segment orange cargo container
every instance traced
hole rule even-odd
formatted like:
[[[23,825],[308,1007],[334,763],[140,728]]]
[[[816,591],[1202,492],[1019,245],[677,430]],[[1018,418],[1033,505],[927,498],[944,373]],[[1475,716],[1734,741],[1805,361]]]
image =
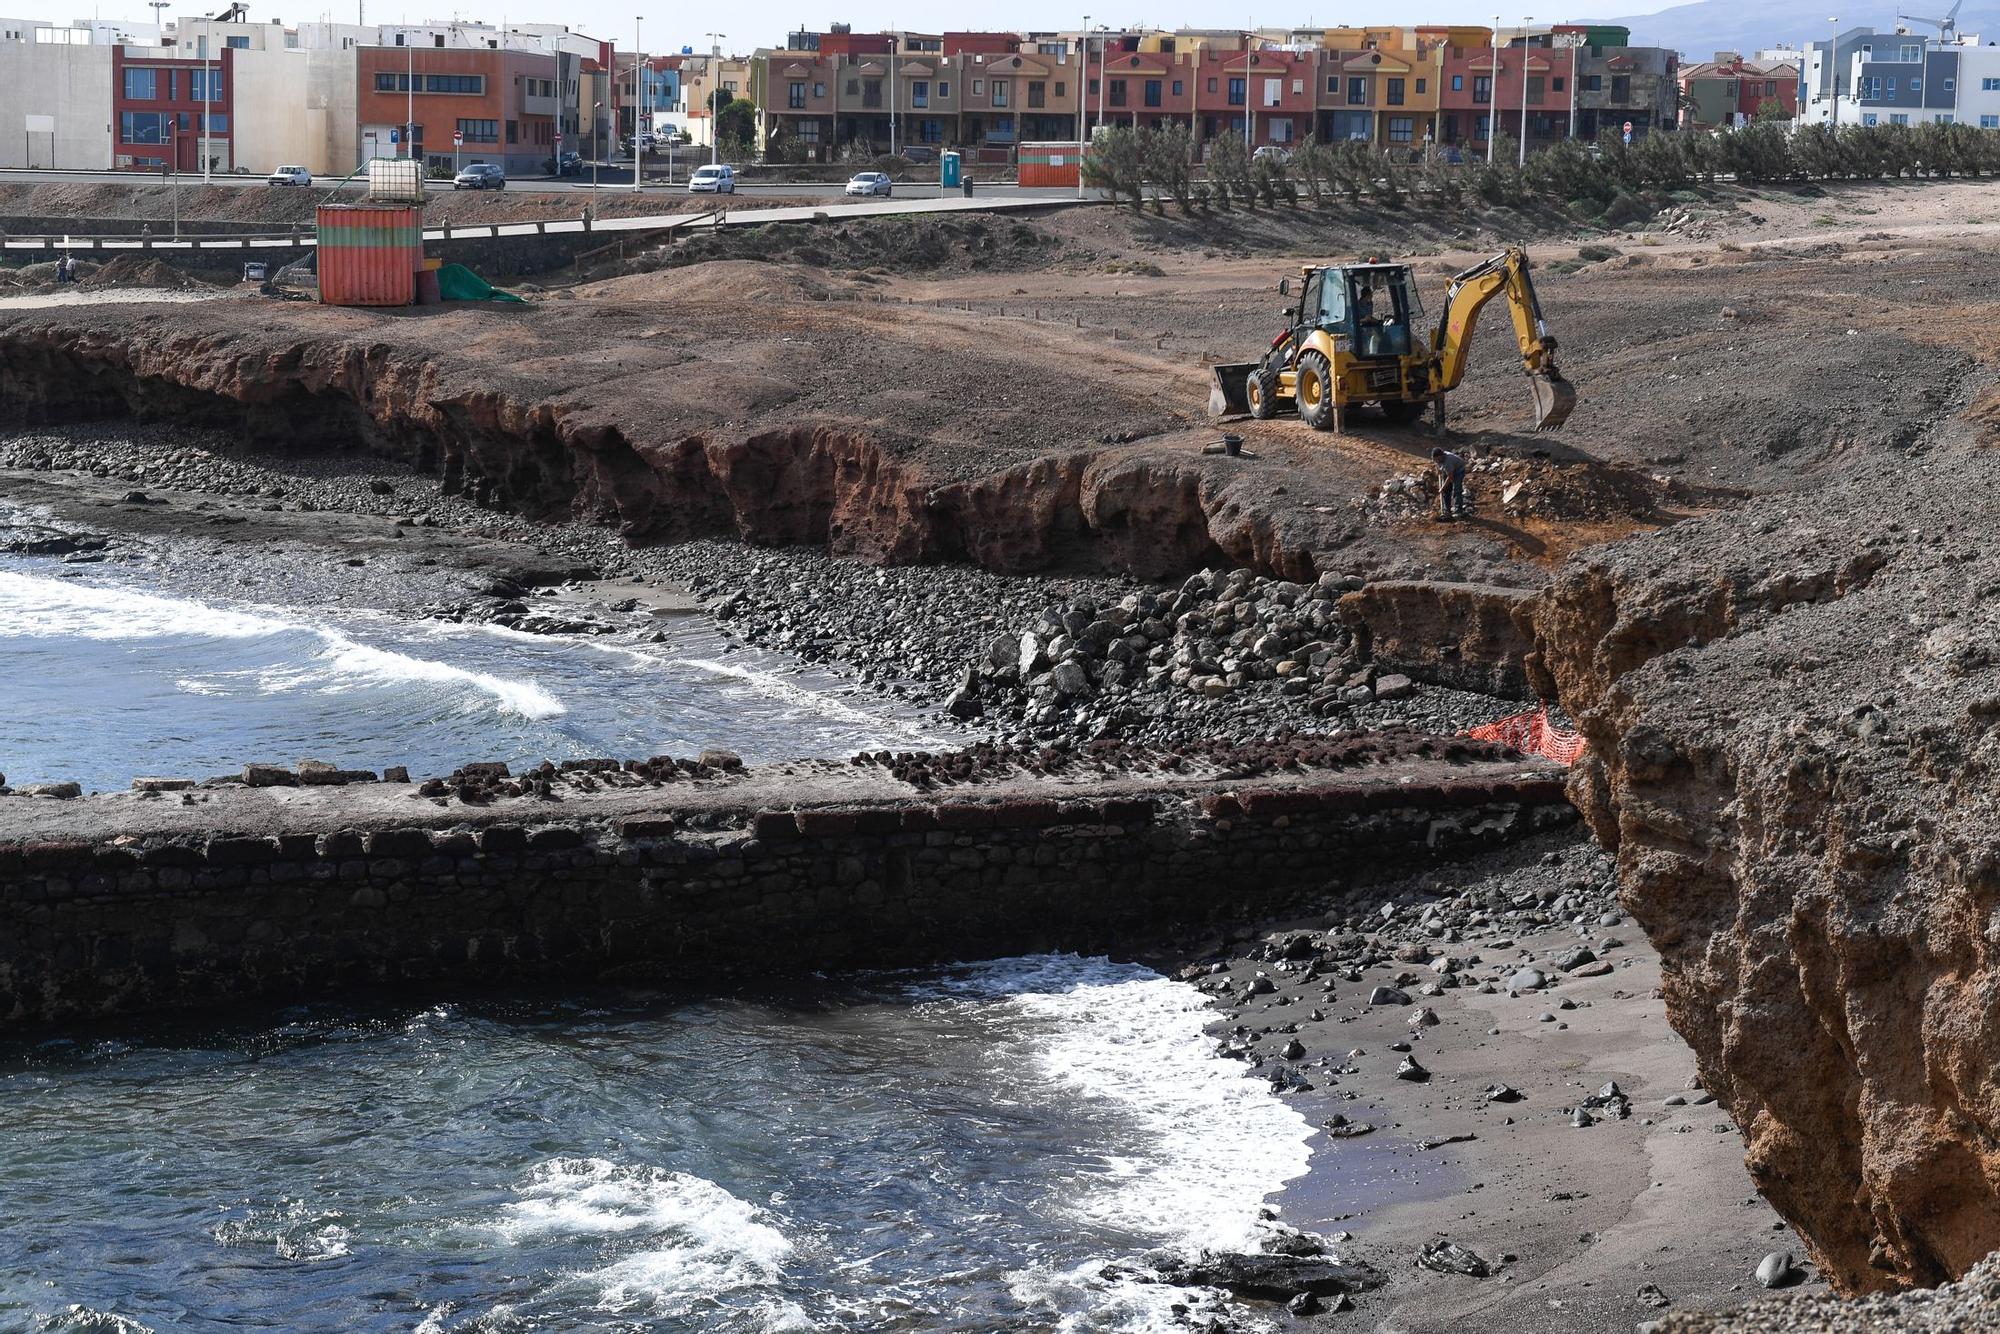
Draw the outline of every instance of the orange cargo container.
[[[322,303],[347,306],[399,306],[412,304],[416,297],[416,271],[424,261],[420,206],[364,204],[322,205],[316,209],[319,295]]]
[[[1075,187],[1078,183],[1081,146],[1075,142],[1059,143],[1024,143],[1020,146],[1018,161],[1018,184],[1022,187]]]

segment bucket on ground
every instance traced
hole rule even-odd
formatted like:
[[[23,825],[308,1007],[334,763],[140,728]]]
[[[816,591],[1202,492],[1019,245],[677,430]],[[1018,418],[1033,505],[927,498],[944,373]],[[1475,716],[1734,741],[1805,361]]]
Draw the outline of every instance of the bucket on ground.
[[[395,204],[321,204],[317,210],[319,289],[321,303],[346,306],[405,306],[416,299],[416,272],[423,263],[422,206]]]

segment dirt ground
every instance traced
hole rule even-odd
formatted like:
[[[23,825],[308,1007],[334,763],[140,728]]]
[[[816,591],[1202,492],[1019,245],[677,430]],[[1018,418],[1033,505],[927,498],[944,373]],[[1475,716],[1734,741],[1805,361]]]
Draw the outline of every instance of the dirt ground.
[[[1405,244],[1380,246],[1398,220],[1379,211],[1265,211],[1191,223],[1095,207],[1037,215],[779,225],[686,242],[626,262],[623,277],[531,292],[529,306],[362,311],[241,299],[215,309],[212,326],[237,357],[248,342],[282,362],[292,348],[338,340],[428,366],[437,383],[549,412],[572,427],[617,431],[643,452],[688,440],[753,440],[826,428],[871,441],[919,484],[968,486],[1057,454],[1089,463],[1080,506],[1100,508],[1106,489],[1131,501],[1131,521],[1203,527],[1164,563],[1222,553],[1279,567],[1536,584],[1568,552],[1798,484],[1852,453],[1921,451],[1926,420],[1967,397],[1995,350],[1989,275],[2000,231],[2000,184],[1957,182],[1876,186],[1814,195],[1728,193],[1669,213],[1660,230],[1606,237],[1524,214],[1448,220],[1413,214]],[[1453,446],[1473,458],[1471,523],[1437,526],[1426,515],[1427,430],[1365,420],[1342,437],[1310,430],[1295,419],[1228,424],[1246,443],[1240,460],[1204,454],[1221,433],[1205,414],[1208,363],[1252,357],[1280,328],[1275,281],[1302,261],[1382,252],[1414,257],[1434,305],[1449,274],[1496,249],[1529,227],[1543,306],[1580,404],[1561,434],[1530,434],[1530,401],[1503,312],[1489,308],[1466,382],[1449,400]],[[1035,553],[1035,559],[1092,564],[1086,545]],[[1147,489],[1179,496],[1156,513]]]

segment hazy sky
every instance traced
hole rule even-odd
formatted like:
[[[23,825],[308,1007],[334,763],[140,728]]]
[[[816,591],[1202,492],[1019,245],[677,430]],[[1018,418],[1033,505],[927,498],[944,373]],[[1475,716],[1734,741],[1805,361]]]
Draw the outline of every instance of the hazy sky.
[[[1087,11],[1094,26],[1214,27],[1442,22],[1491,23],[1493,0],[1422,0],[1414,5],[1384,0],[1364,4],[1306,3],[1277,8],[1237,9],[1226,0],[1062,0],[960,0],[954,5],[915,4],[905,0],[772,0],[740,11],[733,6],[693,7],[679,3],[660,9],[661,23],[647,22],[642,30],[648,49],[707,46],[706,28],[719,22],[727,31],[726,47],[741,51],[781,43],[783,34],[803,26],[818,31],[834,21],[851,22],[857,30],[891,27],[937,30],[1076,28]],[[366,20],[375,23],[455,18],[488,22],[559,22],[595,35],[629,43],[634,13],[646,15],[648,0],[474,0],[454,9],[454,0],[366,0]],[[153,11],[141,0],[105,0],[93,8],[59,0],[0,0],[0,14],[59,22],[86,17],[150,21]],[[264,4],[251,0],[251,20],[356,22],[357,0]],[[1674,0],[1610,0],[1603,5],[1534,16],[1541,21],[1658,11]],[[1501,11],[1503,25],[1521,22],[1520,11]],[[175,5],[170,13],[201,12]]]

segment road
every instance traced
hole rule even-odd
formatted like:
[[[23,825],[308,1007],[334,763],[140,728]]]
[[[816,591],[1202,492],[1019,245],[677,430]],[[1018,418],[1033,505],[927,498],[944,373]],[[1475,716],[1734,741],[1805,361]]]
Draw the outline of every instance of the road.
[[[542,177],[512,178],[506,188],[515,193],[590,193],[594,190],[631,190],[630,168],[603,168],[594,187],[589,177],[561,180]],[[0,183],[92,182],[97,183],[156,183],[162,178],[145,173],[117,171],[0,170]],[[768,195],[837,199],[843,196],[844,182],[743,182],[737,186],[743,196]],[[1022,188],[1011,184],[997,183],[976,185],[978,193],[1003,192],[1010,198],[1064,199],[1077,197],[1074,188]],[[271,189],[262,176],[224,173],[212,176],[208,184]],[[940,188],[932,184],[899,184],[895,191],[900,197],[935,198]],[[679,184],[649,181],[644,193],[685,193],[686,162],[679,170]],[[443,192],[451,190],[450,182],[428,181],[426,190]],[[182,185],[200,184],[197,175],[182,174]],[[334,181],[320,177],[312,188],[329,188]]]

